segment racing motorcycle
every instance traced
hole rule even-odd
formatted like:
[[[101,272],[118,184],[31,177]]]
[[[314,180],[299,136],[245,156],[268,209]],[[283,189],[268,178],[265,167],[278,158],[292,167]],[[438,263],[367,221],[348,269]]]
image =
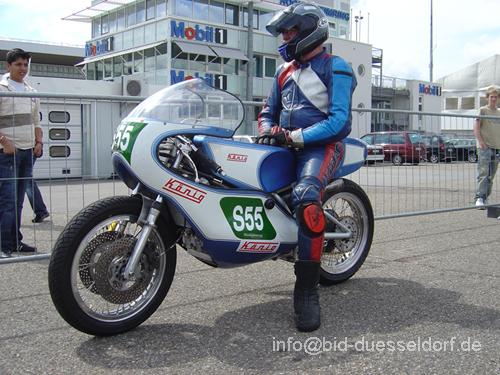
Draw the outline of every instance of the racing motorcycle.
[[[272,259],[283,259],[294,263],[297,257],[298,228],[290,196],[296,179],[293,151],[287,148],[236,141],[233,137],[245,119],[243,103],[234,95],[211,86],[201,79],[191,79],[166,88],[143,100],[117,127],[112,146],[112,162],[116,173],[131,190],[130,196],[117,196],[101,199],[86,207],[70,220],[55,243],[49,266],[49,288],[54,305],[64,320],[76,329],[91,335],[105,336],[126,332],[141,324],[152,315],[166,297],[174,277],[178,249],[183,249],[201,261],[213,267],[235,267]],[[320,276],[321,285],[332,285],[345,281],[354,275],[367,257],[372,242],[374,221],[371,203],[362,188],[344,177],[360,169],[366,158],[366,147],[355,139],[348,138],[343,141],[344,154],[322,197],[326,226]]]

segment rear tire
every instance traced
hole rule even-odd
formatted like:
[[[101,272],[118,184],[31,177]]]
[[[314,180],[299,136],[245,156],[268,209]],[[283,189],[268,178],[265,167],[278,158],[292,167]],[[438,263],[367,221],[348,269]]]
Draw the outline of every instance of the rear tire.
[[[321,259],[320,280],[320,285],[330,285],[342,283],[354,275],[363,264],[369,252],[372,242],[374,230],[374,218],[371,204],[366,194],[360,186],[350,180],[342,179],[332,184],[332,188],[326,189],[322,201],[323,209],[351,230],[352,236],[346,239],[325,239],[323,254]],[[326,219],[326,232],[344,232],[335,223]]]
[[[440,162],[440,159],[438,155],[436,154],[432,154],[430,157],[430,161],[435,164]]]
[[[477,154],[475,153],[470,153],[468,156],[468,161],[471,163],[477,163],[478,159]]]
[[[121,275],[142,227],[137,221],[141,213],[142,201],[140,197],[109,197],[96,202],[85,208],[70,221],[59,236],[51,256],[48,275],[50,293],[55,307],[64,320],[78,330],[91,335],[104,336],[119,334],[130,330],[141,324],[152,315],[161,304],[169,290],[175,273],[176,259],[175,239],[165,220],[161,216],[156,220],[157,227],[152,230],[145,250],[135,271],[137,277],[125,281]]]

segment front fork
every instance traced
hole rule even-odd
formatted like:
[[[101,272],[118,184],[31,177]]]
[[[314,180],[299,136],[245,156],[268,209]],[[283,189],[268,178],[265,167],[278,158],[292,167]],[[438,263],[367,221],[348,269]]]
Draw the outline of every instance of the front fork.
[[[161,209],[163,198],[158,195],[155,201],[150,204],[146,218],[142,219],[143,213],[137,222],[143,226],[140,234],[125,268],[123,276],[126,281],[135,276],[135,271],[152,230],[156,227],[155,223],[161,211]],[[144,205],[145,201],[143,201],[143,212],[145,208]]]

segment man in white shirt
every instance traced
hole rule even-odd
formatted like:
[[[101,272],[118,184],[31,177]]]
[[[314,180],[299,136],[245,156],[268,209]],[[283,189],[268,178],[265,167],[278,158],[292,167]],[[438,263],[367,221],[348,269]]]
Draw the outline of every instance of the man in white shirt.
[[[10,257],[13,252],[33,252],[37,249],[22,242],[23,237],[20,231],[21,215],[27,185],[32,176],[32,169],[35,156],[40,156],[43,148],[40,120],[40,105],[38,99],[26,97],[0,97],[0,238],[1,244],[0,257]],[[30,54],[16,47],[8,52],[6,58],[8,73],[3,76],[0,82],[0,91],[7,92],[34,92],[36,91],[23,81],[28,72]]]

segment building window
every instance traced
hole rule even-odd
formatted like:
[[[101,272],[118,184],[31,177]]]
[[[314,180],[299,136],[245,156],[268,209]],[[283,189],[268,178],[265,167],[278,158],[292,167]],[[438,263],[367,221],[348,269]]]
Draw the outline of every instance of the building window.
[[[276,73],[276,59],[274,58],[270,58],[266,57],[265,60],[265,77],[270,77],[270,78],[274,77],[275,71]]]
[[[113,58],[113,77],[119,77],[122,75],[123,69],[122,58],[119,56]]]
[[[145,2],[143,1],[136,3],[137,10],[136,11],[137,15],[136,22],[138,24],[145,22],[146,18],[145,9]]]
[[[146,20],[151,20],[155,18],[155,0],[147,0],[146,3]]]
[[[258,12],[259,11],[255,10],[253,12],[253,27],[254,29],[258,29],[258,20],[259,22]],[[243,25],[244,27],[248,27],[248,10],[249,9],[245,8],[243,10]]]
[[[143,62],[143,57],[142,52],[134,52],[134,73],[141,73],[144,71]]]
[[[95,80],[95,63],[88,63],[86,66],[86,79],[89,80]]]
[[[359,76],[364,76],[366,71],[365,66],[362,64],[361,63],[358,67],[358,72]]]
[[[174,7],[175,5],[174,13],[178,16],[180,16],[190,18],[192,17],[192,0],[175,0],[175,2]]]
[[[71,153],[70,148],[67,146],[52,146],[49,148],[49,152],[50,156],[55,158],[60,157],[69,157]]]
[[[104,74],[104,65],[102,61],[97,61],[96,64],[96,80],[103,80]]]
[[[194,54],[190,53],[192,54],[189,54],[189,70],[199,71],[204,72],[206,71],[206,55],[202,55]]]
[[[445,103],[445,109],[450,110],[458,110],[458,98],[446,98]]]
[[[254,69],[254,77],[258,78],[262,78],[263,76],[263,56],[261,55],[254,55],[254,65],[253,63]]]
[[[173,69],[187,70],[189,65],[188,63],[188,59],[189,57],[188,53],[184,53],[175,43],[172,43],[172,48],[171,57],[172,55],[171,65]]]
[[[473,97],[462,97],[461,100],[461,109],[464,110],[471,110],[475,109],[475,98]]]
[[[391,118],[391,114],[386,112],[384,115],[384,119],[387,121],[389,121]],[[391,109],[391,104],[389,103],[384,103],[384,109]]]
[[[209,59],[208,68],[209,71],[217,72],[221,72],[222,60],[222,58],[218,57],[212,58],[214,57],[210,57]]]
[[[95,38],[99,36],[100,36],[101,28],[101,21],[100,17],[96,17],[96,18],[92,20],[93,28],[92,33],[92,37]]]
[[[103,59],[104,69],[104,78],[111,78],[112,76],[112,59],[105,59],[104,61]]]
[[[265,26],[269,23],[272,18],[273,18],[274,14],[273,12],[260,11],[259,18],[259,30],[263,31],[267,31],[266,30]]]
[[[200,20],[207,21],[208,21],[209,17],[209,15],[208,0],[193,0],[193,18]]]
[[[125,8],[120,8],[122,9],[117,10],[117,30],[120,30],[125,28]]]
[[[239,26],[239,7],[236,5],[226,4],[225,9],[225,23],[228,24],[232,25]]]
[[[49,121],[52,123],[68,123],[70,120],[70,115],[68,112],[64,111],[50,111],[49,114]]]
[[[337,36],[336,25],[334,22],[329,22],[329,35],[335,37]]]
[[[107,34],[109,31],[109,16],[107,15],[103,15],[101,19],[101,34]]]
[[[344,26],[340,26],[339,29],[339,37],[345,39],[346,39],[347,35],[347,28]]]
[[[136,17],[135,4],[127,6],[127,27],[134,26],[136,23]]]
[[[133,58],[132,53],[128,53],[123,55],[122,54],[123,61],[124,59],[123,68],[123,74],[126,75],[131,75],[133,70]]]
[[[210,1],[209,10],[209,21],[216,23],[224,23],[224,3],[218,1],[212,0],[214,1]]]
[[[165,43],[156,47],[156,53],[157,51],[156,60],[156,70],[166,69],[167,67],[167,44]]]
[[[233,58],[223,58],[223,73],[228,74],[238,74],[238,60]]]
[[[62,128],[53,128],[49,130],[49,139],[52,140],[57,140],[62,141],[69,140],[70,138],[70,130]],[[69,113],[65,112],[68,114],[68,120],[69,118]]]
[[[150,72],[155,70],[155,49],[153,48],[149,48],[144,51],[144,63],[145,69],[144,67],[145,72]]]
[[[116,31],[117,23],[116,16],[116,12],[111,12],[109,15],[109,31],[112,33]]]
[[[167,12],[167,9],[165,0],[157,0],[156,13],[156,19],[166,16]]]

